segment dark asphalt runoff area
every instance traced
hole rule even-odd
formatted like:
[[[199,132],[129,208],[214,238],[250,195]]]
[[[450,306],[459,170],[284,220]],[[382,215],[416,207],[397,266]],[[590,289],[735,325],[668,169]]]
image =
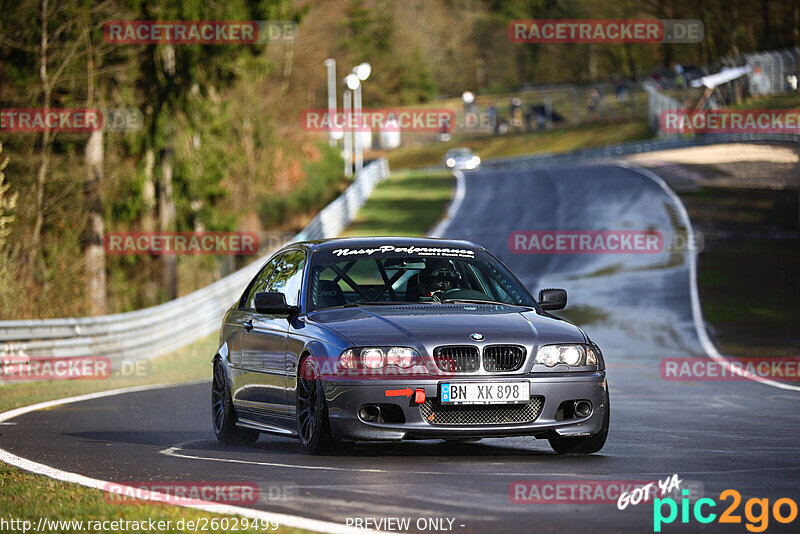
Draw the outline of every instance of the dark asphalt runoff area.
[[[515,254],[509,249],[509,233],[518,230],[659,230],[667,248],[684,229],[674,202],[655,182],[627,167],[609,164],[522,171],[481,171],[465,174],[466,195],[442,236],[474,240],[499,256],[535,295],[544,287],[563,287],[569,292],[568,312],[604,350],[611,396],[611,429],[605,449],[588,457],[557,457],[546,442],[527,438],[492,439],[462,444],[429,441],[392,444],[365,443],[325,456],[306,456],[294,439],[263,435],[252,447],[226,447],[215,441],[210,417],[210,383],[131,393],[86,401],[22,415],[0,429],[0,448],[36,462],[106,481],[196,481],[257,482],[261,491],[256,508],[345,524],[351,519],[409,518],[412,532],[431,524],[419,519],[446,518],[430,532],[556,533],[653,532],[653,505],[645,502],[619,511],[615,503],[514,503],[508,491],[514,481],[558,481],[564,483],[664,480],[674,474],[716,503],[717,516],[732,502],[719,500],[722,490],[736,489],[743,498],[733,515],[741,517],[741,524],[700,524],[691,513],[685,525],[680,515],[661,532],[746,532],[745,502],[752,498],[769,498],[770,515],[766,532],[799,531],[800,519],[783,526],[771,515],[774,500],[787,497],[800,504],[800,393],[749,381],[668,381],[660,378],[659,361],[666,357],[706,358],[695,330],[690,302],[689,252],[670,249],[658,254]]]

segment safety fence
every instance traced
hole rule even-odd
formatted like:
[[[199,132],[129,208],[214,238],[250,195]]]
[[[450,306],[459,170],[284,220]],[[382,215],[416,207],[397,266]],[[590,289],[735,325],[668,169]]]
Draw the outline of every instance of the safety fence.
[[[797,91],[800,62],[800,49],[796,48],[790,50],[770,51],[742,55],[743,62],[751,67],[751,71],[748,77],[748,88],[750,95],[757,96],[780,94]]]
[[[704,100],[704,107],[712,109],[724,108],[752,96],[767,96],[797,92],[800,75],[800,47],[791,49],[744,54],[734,57],[722,57],[704,69],[709,73],[722,72],[726,69],[734,69],[738,67],[748,67],[747,74],[716,86]],[[675,98],[675,91],[667,91],[652,81],[642,82],[642,88],[648,95],[648,123],[660,138],[677,137],[675,133],[666,133],[661,130],[660,119],[662,112],[687,107]],[[699,101],[701,92],[697,89],[688,89],[682,93],[683,103],[692,100]]]

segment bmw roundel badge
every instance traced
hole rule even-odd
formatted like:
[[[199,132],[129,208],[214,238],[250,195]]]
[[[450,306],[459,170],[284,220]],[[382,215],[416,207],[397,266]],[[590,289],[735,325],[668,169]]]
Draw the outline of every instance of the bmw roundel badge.
[[[470,338],[475,341],[482,341],[485,339],[484,335],[483,335],[479,333],[472,333],[471,335],[470,333]]]

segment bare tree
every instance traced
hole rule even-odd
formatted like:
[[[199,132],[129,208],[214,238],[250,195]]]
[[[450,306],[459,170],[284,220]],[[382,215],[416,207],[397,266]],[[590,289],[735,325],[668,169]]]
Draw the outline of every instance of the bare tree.
[[[84,255],[87,296],[90,312],[93,316],[106,314],[106,286],[105,253],[103,244],[104,230],[102,195],[104,149],[103,130],[96,129],[90,133],[84,152],[86,171],[84,190],[89,213],[84,238]],[[87,108],[92,108],[94,104],[95,82],[94,53],[88,31],[86,31],[87,55]]]
[[[76,57],[83,39],[79,38],[74,40],[71,47],[57,58],[57,66],[51,76],[49,66],[51,46],[51,36],[48,29],[49,17],[49,7],[48,0],[41,0],[40,9],[40,35],[38,51],[39,59],[39,82],[42,95],[41,105],[43,113],[47,113],[52,106],[52,92],[65,69]],[[41,239],[46,225],[45,210],[46,185],[48,180],[52,146],[56,133],[44,128],[41,134],[40,158],[35,185],[34,206],[35,217],[31,232],[31,239],[27,258],[27,262],[30,266],[34,266],[41,247]],[[53,31],[53,38],[60,38],[61,34],[67,33],[74,23],[73,19],[68,21]]]

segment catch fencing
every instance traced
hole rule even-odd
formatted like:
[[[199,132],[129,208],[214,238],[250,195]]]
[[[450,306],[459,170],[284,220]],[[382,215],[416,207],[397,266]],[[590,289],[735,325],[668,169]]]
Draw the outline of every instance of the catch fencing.
[[[718,86],[705,105],[710,108],[722,108],[752,96],[769,96],[797,92],[800,75],[800,47],[791,49],[744,54],[740,56],[720,58],[707,68],[708,73],[716,73],[723,69],[750,66],[747,75]],[[648,95],[648,123],[660,138],[675,138],[679,134],[663,132],[660,127],[660,118],[663,111],[685,108],[680,101],[674,98],[651,81],[646,81],[641,86]],[[692,95],[699,99],[699,94]]]
[[[742,57],[745,64],[751,66],[751,71],[748,77],[748,86],[749,94],[753,96],[761,96],[788,93],[797,91],[798,70],[800,54],[800,49],[796,48],[792,50],[769,51],[751,54],[744,54]]]

